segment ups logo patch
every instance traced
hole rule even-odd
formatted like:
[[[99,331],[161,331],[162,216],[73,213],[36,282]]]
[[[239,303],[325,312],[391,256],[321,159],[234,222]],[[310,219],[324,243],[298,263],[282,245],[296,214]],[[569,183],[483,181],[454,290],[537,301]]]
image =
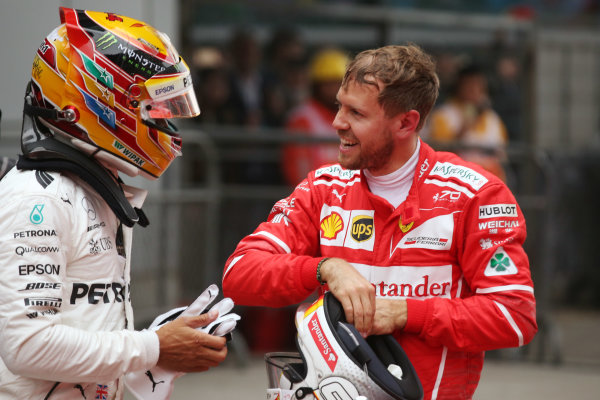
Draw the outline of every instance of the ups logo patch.
[[[372,237],[373,233],[373,217],[366,215],[360,215],[352,218],[352,225],[351,236],[355,241],[360,242],[367,241]]]

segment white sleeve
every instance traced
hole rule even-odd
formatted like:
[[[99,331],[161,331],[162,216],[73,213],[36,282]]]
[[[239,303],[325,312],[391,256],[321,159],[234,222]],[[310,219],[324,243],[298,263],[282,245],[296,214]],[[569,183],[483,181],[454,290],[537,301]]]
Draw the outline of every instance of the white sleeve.
[[[128,371],[151,368],[158,362],[159,342],[155,332],[147,331],[138,332],[125,330],[102,331],[102,326],[94,326],[94,315],[81,315],[81,319],[90,325],[85,329],[81,329],[64,322],[61,310],[69,300],[63,289],[66,285],[66,269],[68,249],[77,239],[70,232],[72,210],[68,204],[55,196],[38,193],[34,195],[3,197],[5,202],[0,209],[0,354],[7,368],[14,374],[40,379],[70,382],[113,380],[123,375]],[[34,215],[36,207],[42,211],[43,224],[35,225],[40,216]],[[42,306],[31,308],[31,301],[41,302]],[[39,268],[45,273],[36,273]]]

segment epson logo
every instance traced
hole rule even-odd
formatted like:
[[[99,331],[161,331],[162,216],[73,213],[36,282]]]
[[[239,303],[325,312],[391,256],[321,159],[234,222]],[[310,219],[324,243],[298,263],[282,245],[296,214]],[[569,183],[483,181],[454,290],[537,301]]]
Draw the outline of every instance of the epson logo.
[[[18,265],[19,271],[19,275],[24,276],[22,275],[27,275],[34,274],[41,275],[45,274],[52,275],[59,275],[60,269],[60,265],[48,264],[37,264],[35,265],[31,264],[26,265]]]
[[[75,304],[80,299],[87,298],[87,304],[97,304],[101,301],[106,304],[108,303],[123,302],[126,300],[126,288],[123,284],[115,282],[110,283],[97,283],[89,285],[84,283],[73,283],[73,287],[70,298],[70,304]]]
[[[172,85],[166,86],[155,90],[155,95],[157,96],[168,93],[174,90],[175,89],[175,85],[173,83]]]
[[[61,287],[61,283],[55,282],[36,282],[34,283],[28,283],[24,289],[20,289],[19,291],[27,291],[41,289],[60,289]]]
[[[517,207],[516,204],[495,204],[491,205],[479,206],[479,218],[481,219],[501,217],[518,217]]]
[[[47,229],[43,230],[39,229],[41,230],[31,230],[19,232],[15,232],[14,234],[14,238],[36,237],[47,236],[57,236],[56,231],[53,229]]]
[[[53,307],[60,308],[62,304],[62,298],[44,297],[33,297],[31,298],[25,298],[24,300],[25,306],[32,306]]]

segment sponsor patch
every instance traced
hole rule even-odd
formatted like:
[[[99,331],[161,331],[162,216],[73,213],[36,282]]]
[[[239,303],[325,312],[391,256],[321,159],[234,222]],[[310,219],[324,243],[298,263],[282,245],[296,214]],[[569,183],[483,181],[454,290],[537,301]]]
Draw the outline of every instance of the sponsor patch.
[[[479,190],[489,180],[479,173],[467,167],[446,162],[438,162],[434,166],[428,175],[436,175],[446,179],[453,178],[457,179],[472,187],[475,190]]]
[[[19,291],[26,291],[42,289],[60,289],[62,284],[57,282],[29,282],[31,283],[27,283],[24,289],[19,289]]]
[[[517,207],[516,204],[493,204],[491,205],[485,205],[479,207],[479,219],[493,218],[502,217],[518,217]]]
[[[90,247],[90,254],[96,255],[104,251],[107,251],[113,249],[113,245],[111,240],[110,237],[103,237],[96,240],[95,239],[91,239],[89,243]]]
[[[56,231],[53,229],[40,230],[42,229],[38,230],[32,230],[17,232],[14,233],[14,238],[39,237],[44,236],[57,236]]]
[[[374,210],[346,210],[340,207],[335,206],[323,205],[321,212],[321,236],[320,241],[321,245],[331,246],[335,246],[372,251],[375,241]]]
[[[42,223],[44,218],[42,213],[44,206],[43,204],[38,204],[33,207],[29,217],[31,223],[38,225]]]
[[[25,264],[18,266],[19,274],[20,276],[31,275],[29,274],[44,275],[44,274],[51,275],[60,275],[60,265],[50,264]]]
[[[406,233],[413,227],[414,223],[414,221],[410,222],[410,223],[405,225],[402,223],[402,219],[400,216],[399,221],[399,226],[400,230],[404,233]]]
[[[519,221],[517,220],[510,221],[504,220],[493,220],[491,221],[479,222],[478,224],[479,230],[494,229],[511,229],[519,226]]]
[[[145,161],[140,157],[127,148],[123,144],[116,140],[113,143],[113,147],[121,153],[126,157],[130,159],[132,162],[141,167],[145,164]]]
[[[43,246],[33,247],[17,246],[15,249],[15,253],[20,256],[23,256],[24,254],[31,253],[41,253],[58,252],[60,251],[58,247],[54,246]]]
[[[387,298],[417,298],[421,299],[434,297],[451,298],[452,276],[452,265],[434,266],[389,266],[381,267],[362,264],[352,264],[358,271],[375,286],[376,297]]]
[[[491,248],[495,246],[501,246],[508,243],[510,243],[515,239],[512,237],[510,237],[503,240],[496,241],[489,238],[484,239],[480,239],[479,243],[483,251]]]
[[[47,307],[60,308],[62,304],[62,298],[46,297],[32,297],[30,298],[25,298],[24,301],[25,306],[38,306]]]
[[[117,282],[113,282],[111,283],[95,283],[91,284],[83,283],[73,283],[69,304],[83,303],[94,304],[104,303],[102,304],[115,303],[120,303],[125,301],[129,301],[128,294],[128,289],[124,284]]]
[[[484,272],[485,276],[489,276],[512,275],[517,274],[518,271],[514,263],[501,245],[496,251],[489,261],[486,268]]]
[[[316,312],[311,318],[308,325],[310,330],[311,335],[321,355],[331,371],[332,372],[334,371],[337,363],[337,355],[331,346],[331,345],[325,336],[323,332],[322,327],[317,316]]]
[[[443,190],[440,192],[436,193],[433,197],[434,202],[443,201],[451,202],[455,202],[459,200],[461,196],[461,192],[457,191]]]
[[[184,76],[181,74],[172,78],[166,78],[157,80],[155,84],[150,81],[147,81],[146,86],[150,95],[154,99],[158,99],[171,97],[175,94],[180,93],[187,87],[191,84],[192,80],[190,75],[188,74]]]
[[[352,222],[351,233],[351,238],[358,242],[362,242],[370,239],[373,234],[374,227],[373,220],[373,216],[364,215],[360,215],[352,218]]]
[[[338,165],[333,165],[322,168],[315,170],[315,179],[323,175],[329,175],[327,176],[337,177],[341,179],[350,179],[356,175],[360,175],[360,170],[347,170]]]
[[[344,222],[342,218],[339,214],[334,212],[326,217],[322,220],[320,225],[323,238],[328,239],[336,239],[338,233],[342,231],[344,227]]]
[[[447,214],[438,216],[426,221],[406,234],[398,243],[394,249],[399,248],[403,249],[412,248],[417,248],[437,250],[449,250],[452,245],[452,237],[454,225],[453,214]]]

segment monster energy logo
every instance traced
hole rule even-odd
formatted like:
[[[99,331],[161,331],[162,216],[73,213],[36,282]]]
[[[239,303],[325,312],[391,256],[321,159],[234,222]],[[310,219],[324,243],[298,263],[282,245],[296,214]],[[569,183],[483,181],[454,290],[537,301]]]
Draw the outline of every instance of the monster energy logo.
[[[103,50],[104,50],[117,43],[117,40],[115,36],[111,32],[107,32],[99,38],[96,42],[96,45]]]

